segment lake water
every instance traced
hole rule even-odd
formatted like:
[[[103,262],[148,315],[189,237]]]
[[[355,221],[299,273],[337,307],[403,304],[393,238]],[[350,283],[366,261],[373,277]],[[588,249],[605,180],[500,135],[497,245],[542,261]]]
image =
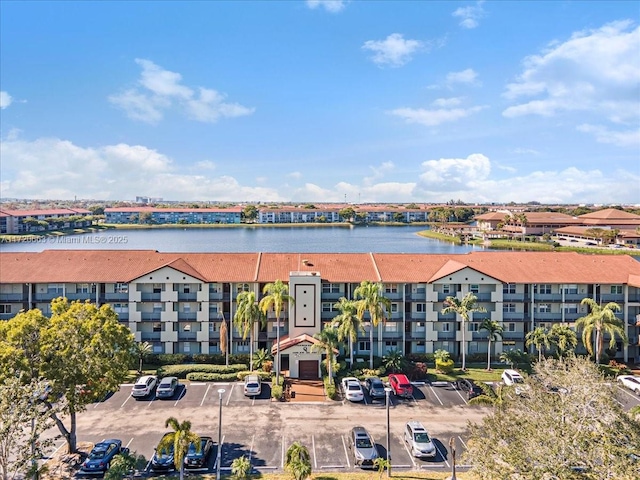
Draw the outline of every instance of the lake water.
[[[383,226],[329,227],[261,227],[140,229],[126,230],[122,229],[60,237],[44,237],[28,242],[0,244],[0,252],[31,252],[51,249],[147,249],[165,252],[258,252],[317,253],[335,252],[352,253],[440,253],[445,254],[466,253],[482,247],[466,245],[457,245],[419,236],[417,232],[425,230],[427,226]]]

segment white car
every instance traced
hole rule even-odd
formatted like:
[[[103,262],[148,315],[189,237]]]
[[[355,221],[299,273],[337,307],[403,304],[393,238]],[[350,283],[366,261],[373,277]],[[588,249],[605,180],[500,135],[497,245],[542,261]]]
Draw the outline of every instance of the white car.
[[[621,375],[617,377],[617,381],[627,388],[631,390],[635,393],[640,395],[640,376],[628,375]]]
[[[244,382],[244,396],[259,396],[261,393],[261,383],[260,379],[258,375],[246,375]]]
[[[360,383],[358,379],[354,377],[345,377],[342,381],[342,386],[345,398],[350,401],[355,402],[364,401],[364,392]]]
[[[503,371],[501,378],[504,384],[508,386],[515,386],[515,391],[516,395],[521,395],[530,389],[529,385],[525,384],[524,379],[520,373],[511,369],[507,369]]]
[[[157,385],[157,377],[152,375],[147,375],[139,378],[134,385],[131,392],[131,396],[136,397],[145,397],[150,396],[153,392]]]

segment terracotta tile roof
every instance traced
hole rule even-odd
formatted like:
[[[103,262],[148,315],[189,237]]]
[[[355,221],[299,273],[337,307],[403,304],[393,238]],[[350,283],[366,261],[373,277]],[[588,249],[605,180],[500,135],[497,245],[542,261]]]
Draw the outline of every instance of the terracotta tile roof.
[[[487,212],[478,216],[474,217],[478,220],[497,221],[503,221],[508,214],[503,212]]]
[[[235,213],[242,212],[243,208],[238,206],[226,208],[162,208],[143,206],[132,206],[130,207],[109,207],[105,208],[105,213],[130,212],[168,213],[209,213],[228,212]]]
[[[580,219],[604,219],[609,220],[613,219],[620,220],[640,220],[640,215],[638,215],[628,212],[612,208],[611,208],[601,210],[584,214],[579,216]]]
[[[47,209],[25,210],[11,210],[5,209],[1,211],[11,216],[17,217],[28,216],[43,216],[66,215],[76,215],[80,214],[85,215],[92,214],[91,210],[80,208],[69,209],[65,208],[59,209]]]

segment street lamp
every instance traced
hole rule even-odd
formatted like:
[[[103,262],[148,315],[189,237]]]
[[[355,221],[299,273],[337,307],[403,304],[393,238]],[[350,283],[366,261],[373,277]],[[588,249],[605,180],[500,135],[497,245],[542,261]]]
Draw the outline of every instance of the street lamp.
[[[222,389],[218,389],[219,399],[219,420],[218,441],[218,445],[216,467],[216,480],[220,480],[221,459],[222,437],[222,396],[224,392],[225,394],[225,389],[220,388]]]
[[[390,402],[390,392],[393,390],[389,387],[385,387],[386,403],[386,429],[387,433],[386,444],[386,453],[387,473],[387,477],[391,477],[391,465],[390,442],[390,412],[389,408]]]

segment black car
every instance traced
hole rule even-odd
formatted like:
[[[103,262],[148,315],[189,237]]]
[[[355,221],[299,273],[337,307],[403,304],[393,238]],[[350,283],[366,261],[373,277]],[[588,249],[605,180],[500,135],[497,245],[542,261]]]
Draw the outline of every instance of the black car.
[[[116,455],[128,453],[128,448],[123,448],[121,440],[117,439],[109,439],[95,444],[88,457],[82,464],[80,469],[80,473],[85,475],[96,474],[100,475],[105,473],[109,469],[110,463]]]
[[[384,399],[386,394],[384,385],[380,378],[376,377],[368,377],[365,381],[365,387],[369,395],[373,399]]]
[[[167,432],[162,438],[158,445],[155,449],[154,454],[151,460],[150,465],[151,470],[156,471],[166,471],[170,470],[175,469],[174,460],[174,452],[173,443],[170,443],[170,445],[163,449],[160,449],[159,446],[167,436],[171,435],[171,432]]]
[[[482,388],[476,384],[471,379],[461,378],[456,381],[455,384],[456,389],[466,392],[467,400],[483,394]]]
[[[200,451],[198,452],[195,445],[192,442],[185,457],[184,462],[186,468],[206,468],[208,460],[213,449],[213,441],[211,437],[207,436],[202,436],[200,442]]]

